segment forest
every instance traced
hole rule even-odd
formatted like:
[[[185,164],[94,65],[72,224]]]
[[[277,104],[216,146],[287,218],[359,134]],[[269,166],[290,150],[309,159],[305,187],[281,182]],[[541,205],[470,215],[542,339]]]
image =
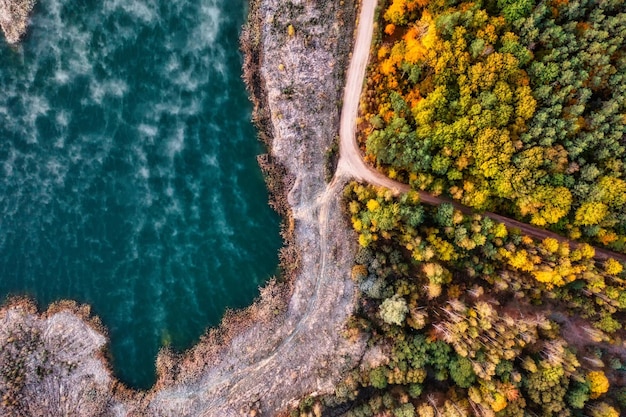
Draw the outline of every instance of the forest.
[[[412,191],[403,193],[353,182],[344,191],[345,214],[351,223],[360,247],[350,276],[359,290],[359,305],[345,334],[368,337],[368,350],[359,367],[348,373],[332,396],[304,399],[292,415],[427,417],[532,417],[617,417],[626,414],[626,274],[623,261],[597,259],[594,246],[626,253],[626,186],[624,148],[626,144],[626,8],[621,0],[495,0],[468,2],[453,0],[392,0],[381,4],[359,121],[360,144],[367,161],[393,179],[410,184]],[[481,214],[489,210],[553,231],[579,243],[575,245],[549,237],[539,241]],[[419,191],[448,197],[473,209],[463,213],[447,202],[435,207],[420,202]]]
[[[623,264],[613,259],[601,262],[594,259],[594,247],[585,243],[572,249],[568,244],[549,237],[540,242],[479,214],[464,214],[447,202],[435,207],[422,204],[416,191],[395,195],[391,190],[352,182],[344,191],[346,212],[359,239],[359,248],[351,276],[359,291],[359,304],[346,332],[347,336],[368,335],[368,351],[359,368],[349,372],[333,394],[319,400],[305,399],[291,415],[321,415],[355,417],[458,417],[473,416],[498,417],[555,416],[618,417],[626,413],[626,274]]]
[[[361,141],[368,160],[394,178],[410,183],[412,187],[438,195],[443,194],[477,210],[490,210],[622,253],[626,248],[626,186],[624,160],[626,125],[626,11],[622,0],[557,0],[550,1],[506,0],[467,2],[444,0],[394,0],[381,12],[380,27],[362,104]]]

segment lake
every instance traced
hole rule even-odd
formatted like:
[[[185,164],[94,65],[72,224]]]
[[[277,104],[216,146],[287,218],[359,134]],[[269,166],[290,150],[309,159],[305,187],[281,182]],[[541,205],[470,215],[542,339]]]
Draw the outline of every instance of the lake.
[[[133,388],[148,388],[155,382],[155,355],[165,344],[179,350],[191,347],[208,326],[217,326],[226,308],[246,307],[258,294],[258,287],[278,271],[279,219],[268,205],[268,194],[255,156],[263,151],[250,120],[251,108],[241,77],[241,59],[237,38],[247,12],[247,2],[240,0],[134,0],[73,1],[49,0],[36,5],[28,35],[20,46],[12,48],[0,41],[0,234],[0,296],[29,295],[44,309],[50,302],[64,298],[90,304],[110,332],[112,360],[116,376]]]

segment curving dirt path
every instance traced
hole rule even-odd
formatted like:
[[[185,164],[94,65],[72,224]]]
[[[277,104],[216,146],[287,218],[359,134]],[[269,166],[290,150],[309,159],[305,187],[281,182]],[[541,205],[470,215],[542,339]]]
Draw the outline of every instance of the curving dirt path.
[[[373,34],[375,9],[377,5],[377,0],[362,0],[357,30],[349,67],[347,72],[343,100],[343,105],[340,123],[340,157],[335,178],[350,178],[393,189],[399,192],[404,192],[409,190],[408,186],[393,180],[366,165],[361,156],[356,139],[356,122],[362,89],[366,73]]]
[[[363,83],[365,78],[373,34],[374,16],[377,0],[363,0],[356,39],[354,44],[352,56],[346,79],[346,86],[343,98],[343,106],[340,125],[340,157],[336,177],[341,178],[351,178],[378,186],[389,188],[398,192],[406,192],[410,190],[409,185],[393,180],[366,164],[363,160],[356,138],[356,122]],[[568,242],[572,248],[580,244],[555,233],[500,215],[488,211],[482,214],[504,224],[508,227],[520,229],[523,233],[536,239],[551,237],[563,242]],[[431,205],[437,205],[448,202],[464,213],[473,213],[472,209],[448,198],[434,196],[423,191],[419,191],[421,202]],[[595,247],[595,259],[602,260],[613,258],[626,262],[626,255]]]

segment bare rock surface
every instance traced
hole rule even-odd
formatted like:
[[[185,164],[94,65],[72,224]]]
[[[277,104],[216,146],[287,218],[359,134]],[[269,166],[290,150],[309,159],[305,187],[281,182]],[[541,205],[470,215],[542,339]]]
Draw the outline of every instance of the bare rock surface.
[[[36,0],[0,0],[0,25],[5,35],[6,39],[9,44],[14,44],[18,43],[27,30],[30,14],[35,4]]]

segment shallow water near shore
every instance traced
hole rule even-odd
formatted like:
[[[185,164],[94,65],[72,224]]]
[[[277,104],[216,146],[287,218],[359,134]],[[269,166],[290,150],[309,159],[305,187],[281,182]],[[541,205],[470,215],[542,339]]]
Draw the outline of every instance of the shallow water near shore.
[[[265,280],[275,273],[280,242],[278,217],[267,204],[268,195],[255,156],[263,151],[249,120],[251,108],[242,82],[238,35],[246,14],[245,0],[141,0],[132,2],[116,0],[73,2],[66,0],[51,0],[37,4],[28,35],[20,47],[11,48],[0,40],[0,121],[0,296],[28,294],[43,308],[52,301],[67,298],[90,304],[110,333],[113,370],[122,381],[135,388],[148,388],[154,381],[154,362],[158,348],[168,344],[179,350],[191,347],[207,326],[217,325],[227,307],[238,308],[250,303]]]

